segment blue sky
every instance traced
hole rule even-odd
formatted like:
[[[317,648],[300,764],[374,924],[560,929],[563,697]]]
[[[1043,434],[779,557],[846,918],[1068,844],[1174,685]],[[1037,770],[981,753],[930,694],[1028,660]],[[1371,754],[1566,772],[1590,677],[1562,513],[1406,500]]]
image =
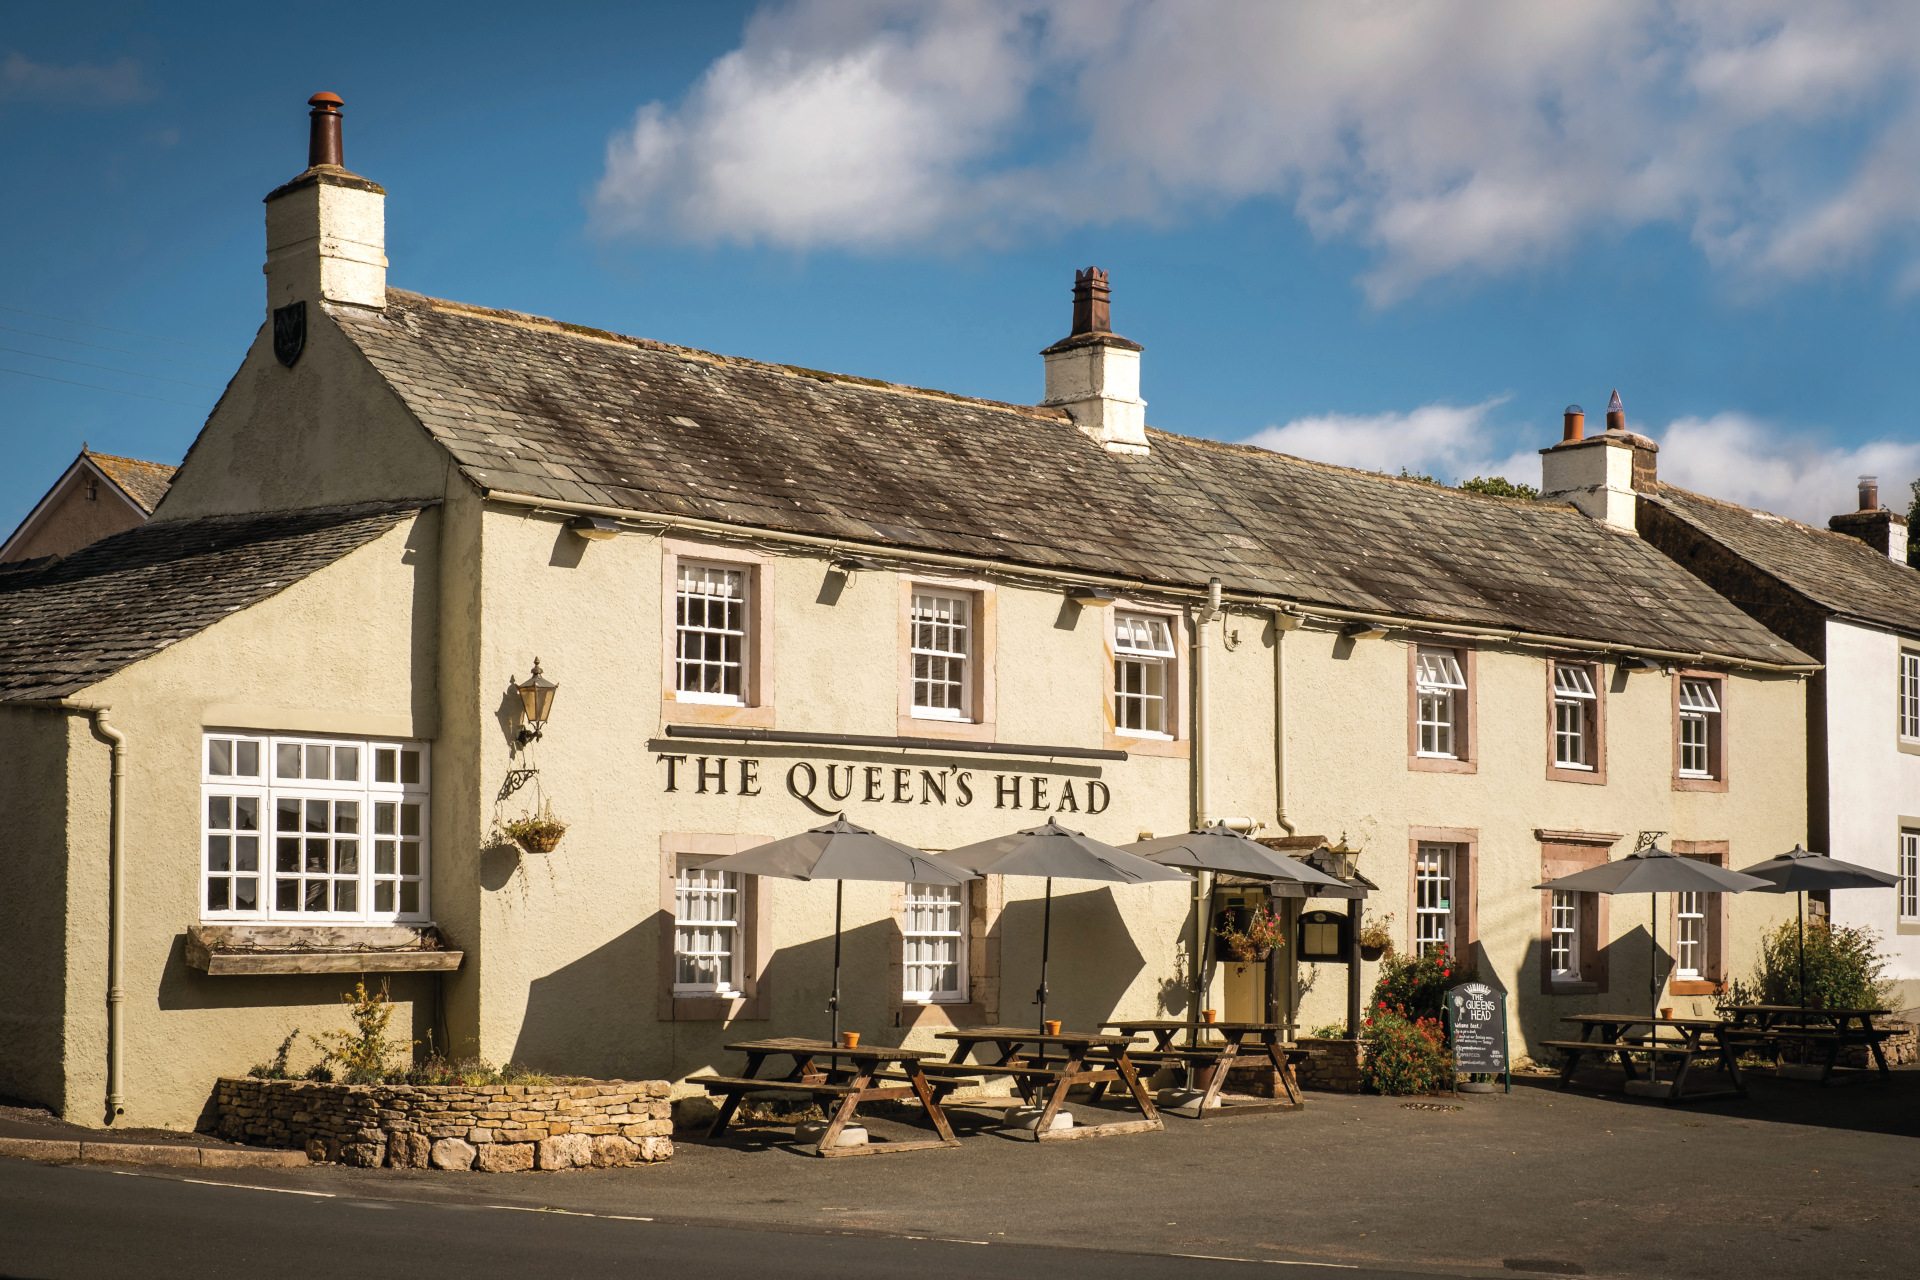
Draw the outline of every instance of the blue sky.
[[[1750,3],[1177,5],[1105,0],[814,0],[782,5],[463,6],[459,12],[383,6],[11,6],[0,34],[0,423],[13,464],[0,474],[0,525],[10,529],[80,447],[177,462],[263,317],[261,196],[304,165],[306,97],[324,88],[345,98],[348,166],[386,185],[391,284],[727,352],[1031,403],[1040,396],[1040,347],[1065,334],[1072,269],[1094,263],[1112,271],[1116,329],[1147,345],[1142,384],[1153,425],[1367,466],[1532,480],[1570,400],[1598,412],[1617,385],[1634,425],[1663,441],[1663,473],[1699,489],[1815,520],[1851,506],[1854,473],[1875,470],[1890,501],[1920,472],[1911,404],[1919,281],[1920,14],[1903,5]]]

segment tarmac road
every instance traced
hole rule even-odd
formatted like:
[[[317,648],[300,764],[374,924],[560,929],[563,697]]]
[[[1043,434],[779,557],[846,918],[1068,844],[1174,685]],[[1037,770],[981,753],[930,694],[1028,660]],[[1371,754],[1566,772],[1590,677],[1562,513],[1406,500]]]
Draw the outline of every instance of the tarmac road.
[[[105,1276],[191,1280],[260,1280],[264,1277],[317,1275],[502,1277],[515,1280],[660,1274],[722,1280],[831,1276],[838,1280],[972,1280],[1009,1273],[1052,1280],[1092,1280],[1149,1265],[1156,1280],[1196,1280],[1235,1276],[1269,1264],[1163,1255],[1147,1258],[1096,1251],[861,1235],[760,1231],[494,1206],[330,1195],[192,1179],[161,1171],[129,1173],[88,1166],[54,1166],[0,1158],[0,1280],[89,1280]],[[1343,1269],[1340,1273],[1370,1280],[1414,1280],[1413,1273]]]

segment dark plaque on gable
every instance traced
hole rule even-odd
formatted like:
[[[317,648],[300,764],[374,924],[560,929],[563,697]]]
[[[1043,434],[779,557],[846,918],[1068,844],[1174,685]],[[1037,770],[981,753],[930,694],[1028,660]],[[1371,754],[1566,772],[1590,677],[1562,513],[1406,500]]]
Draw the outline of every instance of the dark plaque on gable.
[[[291,369],[303,352],[306,333],[306,312],[304,300],[273,310],[273,347],[275,356],[283,365]]]
[[[1505,1005],[1506,993],[1484,983],[1474,982],[1456,986],[1447,992],[1447,1006],[1457,1070],[1474,1073],[1505,1073],[1508,1069]]]

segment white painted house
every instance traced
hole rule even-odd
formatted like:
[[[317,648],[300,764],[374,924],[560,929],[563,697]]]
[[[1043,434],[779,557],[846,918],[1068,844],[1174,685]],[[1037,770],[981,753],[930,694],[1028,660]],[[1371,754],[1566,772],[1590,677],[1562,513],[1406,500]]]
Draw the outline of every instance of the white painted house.
[[[1824,531],[1776,515],[1692,494],[1654,480],[1650,464],[1636,495],[1639,532],[1771,630],[1823,661],[1826,668],[1808,682],[1808,848],[1900,876],[1896,890],[1841,890],[1815,906],[1838,924],[1869,926],[1879,932],[1892,959],[1888,975],[1897,981],[1896,1008],[1920,1008],[1920,572],[1907,565],[1907,520],[1880,506],[1875,478],[1862,477],[1858,510],[1834,517]]]

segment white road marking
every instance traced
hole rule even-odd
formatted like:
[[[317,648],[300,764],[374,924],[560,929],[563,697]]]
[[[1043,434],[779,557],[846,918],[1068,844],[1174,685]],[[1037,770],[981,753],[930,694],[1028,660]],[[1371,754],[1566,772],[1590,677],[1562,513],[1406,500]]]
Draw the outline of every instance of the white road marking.
[[[305,1190],[260,1186],[249,1184],[237,1184],[189,1178],[183,1178],[181,1181],[193,1184],[301,1195],[322,1198],[336,1198],[334,1194]]]

